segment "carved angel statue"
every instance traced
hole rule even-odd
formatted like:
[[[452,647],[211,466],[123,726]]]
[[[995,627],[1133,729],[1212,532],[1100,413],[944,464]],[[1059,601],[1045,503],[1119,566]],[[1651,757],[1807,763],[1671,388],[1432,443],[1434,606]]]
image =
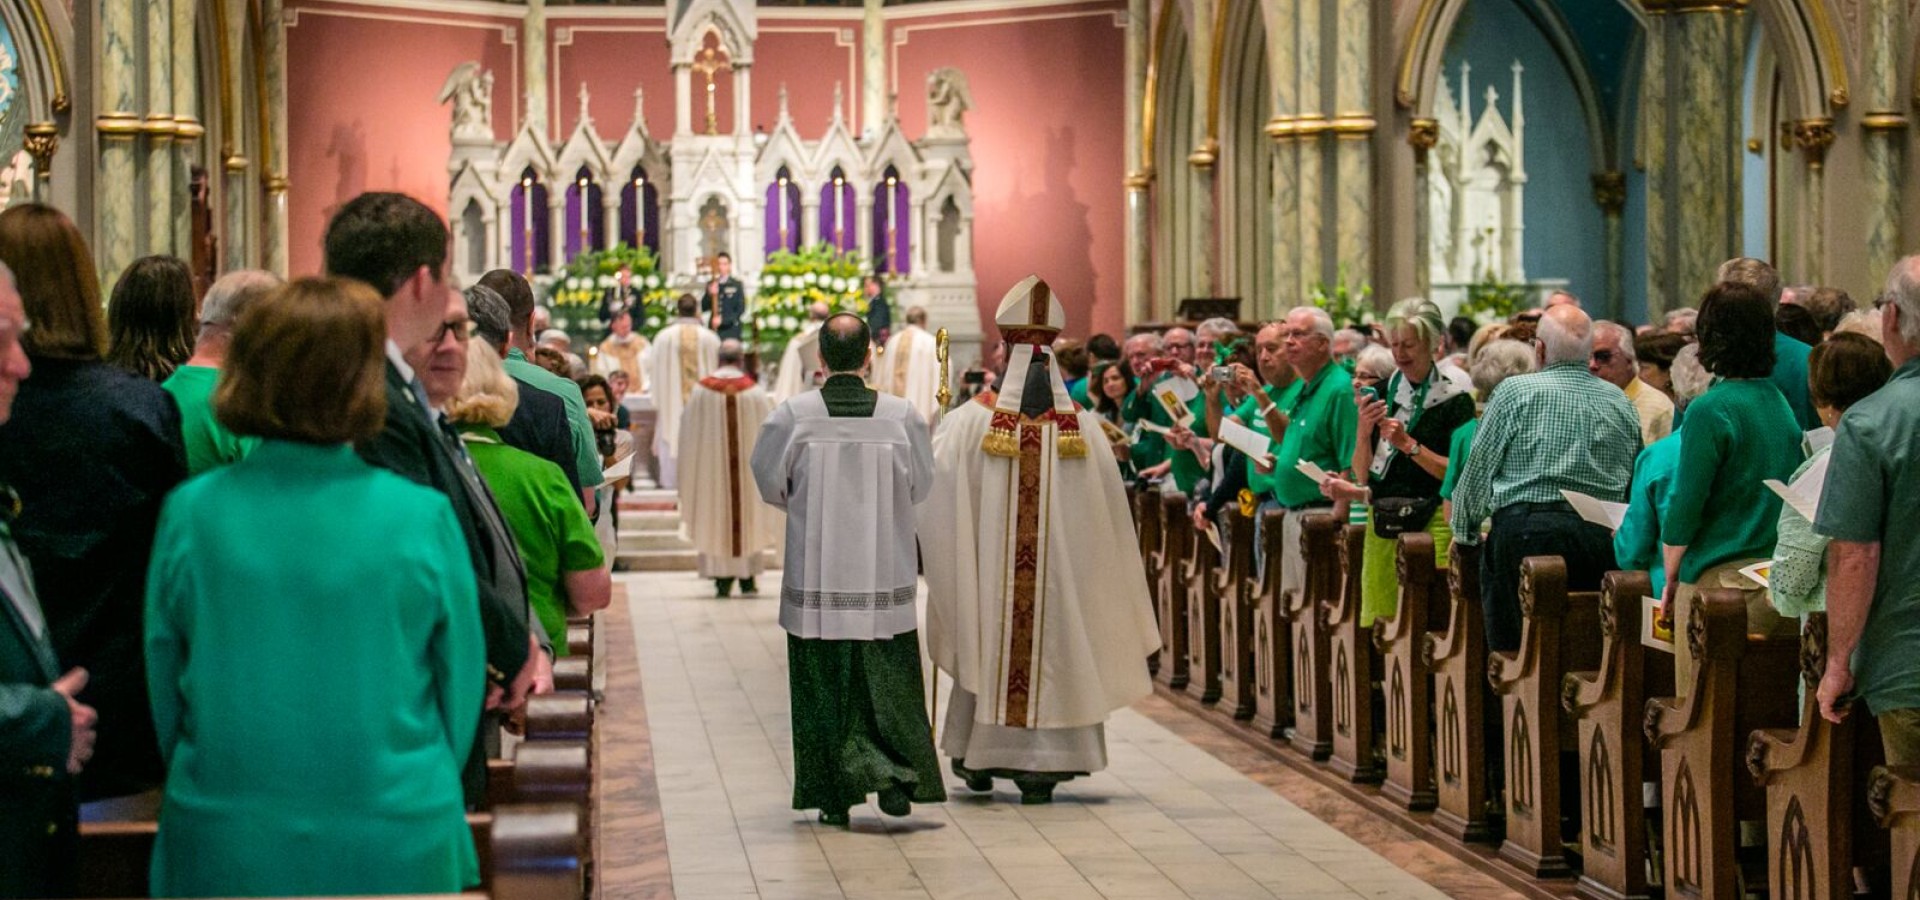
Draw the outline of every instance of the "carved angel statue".
[[[973,103],[967,78],[960,69],[953,67],[941,67],[928,75],[928,102],[929,118],[928,137],[965,138],[963,118],[966,111],[972,108]]]
[[[494,135],[491,120],[491,98],[493,86],[493,77],[490,71],[483,71],[477,61],[467,61],[456,66],[449,75],[435,102],[442,104],[452,103],[452,140],[493,141]]]

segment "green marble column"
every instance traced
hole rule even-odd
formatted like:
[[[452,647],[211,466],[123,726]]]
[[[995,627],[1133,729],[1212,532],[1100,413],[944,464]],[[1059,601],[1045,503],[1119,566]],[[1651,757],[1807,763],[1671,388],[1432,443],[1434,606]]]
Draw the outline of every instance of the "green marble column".
[[[1272,278],[1279,312],[1301,302],[1305,281],[1299,253],[1298,182],[1301,148],[1298,136],[1299,110],[1298,5],[1290,0],[1268,4],[1268,43],[1274,117],[1266,124],[1266,134],[1277,144],[1273,155],[1272,246],[1273,263]]]
[[[1739,98],[1746,20],[1743,0],[1642,0],[1649,7],[1646,80],[1648,99],[1643,106],[1648,183],[1649,314],[1656,316],[1667,309],[1693,305],[1720,263],[1739,254],[1741,246],[1740,117],[1726,114],[1727,104]]]
[[[1219,146],[1215,132],[1218,116],[1219,85],[1217,81],[1216,46],[1221,36],[1216,33],[1216,4],[1228,0],[1195,0],[1189,34],[1190,60],[1194,68],[1194,108],[1203,112],[1194,118],[1190,146],[1194,148],[1188,156],[1192,200],[1188,222],[1189,267],[1183,286],[1185,297],[1215,296],[1215,278],[1219,257],[1219,221],[1216,189]]]
[[[249,176],[253,162],[247,158],[247,147],[252,143],[253,137],[245,133],[244,116],[236,114],[249,99],[240,86],[244,79],[235,78],[228,101],[236,112],[235,120],[220,122],[222,138],[219,166],[223,180],[224,225],[222,232],[222,271],[232,271],[250,267],[256,230],[250,218],[251,200],[256,188]],[[225,18],[227,66],[232,73],[246,71],[240,49],[245,47],[246,21],[245,8],[236,0],[217,0],[227,5]]]
[[[1130,168],[1124,182],[1127,211],[1126,232],[1127,259],[1125,316],[1128,323],[1153,322],[1156,317],[1151,307],[1151,251],[1150,190],[1153,177],[1151,161],[1146,154],[1144,133],[1145,109],[1152,23],[1150,0],[1129,0],[1125,35],[1127,92],[1124,154]]]
[[[262,0],[263,52],[267,82],[260,87],[267,92],[267,105],[270,110],[267,147],[261,161],[266,208],[262,242],[261,266],[284,277],[288,274],[288,227],[286,159],[287,133],[286,50],[282,0]]]
[[[883,127],[888,107],[886,98],[888,78],[885,47],[886,33],[883,15],[883,0],[865,0],[863,15],[863,34],[861,48],[861,115],[859,120],[867,134],[878,135]],[[1146,17],[1144,13],[1140,17],[1142,27],[1146,27]],[[1130,18],[1129,30],[1134,27]],[[1129,108],[1137,106],[1136,100]],[[853,120],[849,117],[850,129]]]
[[[1900,99],[1898,44],[1905,34],[1899,0],[1866,0],[1862,32],[1861,125],[1865,160],[1864,169],[1867,279],[1877,286],[1902,254],[1900,202],[1905,148],[1910,138],[1907,118],[1901,110]]]
[[[1416,294],[1425,297],[1431,294],[1432,207],[1429,180],[1431,176],[1430,154],[1438,141],[1438,122],[1431,118],[1415,118],[1410,124],[1408,141],[1413,150],[1415,162],[1414,195],[1414,245],[1412,249]]]
[[[1606,235],[1606,293],[1605,300],[1608,318],[1616,322],[1622,321],[1624,314],[1623,266],[1624,262],[1624,231],[1622,218],[1627,197],[1624,172],[1610,170],[1597,173],[1591,177],[1594,199],[1605,217]]]
[[[139,41],[134,5],[129,2],[103,2],[98,6],[101,30],[96,128],[99,138],[98,184],[114,188],[96,191],[94,250],[102,281],[110,285],[136,254],[136,174],[137,139],[141,131],[136,49]]]
[[[551,139],[552,135],[548,126],[548,96],[547,73],[548,44],[545,8],[545,0],[527,0],[527,11],[523,24],[522,46],[525,99],[524,122],[536,132]]]
[[[1350,282],[1375,283],[1373,268],[1373,201],[1372,140],[1376,125],[1371,111],[1373,34],[1372,5],[1368,0],[1337,0],[1333,122],[1336,195],[1333,199],[1332,213],[1337,266],[1343,267]]]
[[[146,39],[144,44],[147,78],[145,117],[144,173],[146,186],[146,235],[140,249],[144,253],[173,253],[174,201],[174,179],[173,58],[173,0],[145,0]]]
[[[172,220],[170,224],[171,245],[155,240],[155,252],[170,252],[192,262],[192,231],[191,166],[205,129],[198,114],[200,105],[198,86],[200,71],[195,39],[196,3],[191,0],[175,0],[172,11],[171,26],[172,81],[171,92],[175,137],[171,166],[173,179]]]
[[[1295,129],[1298,151],[1295,174],[1295,218],[1292,238],[1297,242],[1299,259],[1296,304],[1305,304],[1314,285],[1329,280],[1326,255],[1323,175],[1328,149],[1326,137],[1332,126],[1326,114],[1323,81],[1322,7],[1327,0],[1300,0],[1293,37],[1296,49],[1298,120]]]

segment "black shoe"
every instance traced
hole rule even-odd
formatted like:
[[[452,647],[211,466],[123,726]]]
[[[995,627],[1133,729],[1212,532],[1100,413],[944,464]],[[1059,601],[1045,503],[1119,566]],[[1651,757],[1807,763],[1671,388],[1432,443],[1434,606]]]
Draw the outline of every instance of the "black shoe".
[[[834,812],[822,810],[818,816],[818,820],[821,824],[834,827],[846,828],[850,826],[850,813],[846,810]]]
[[[1016,779],[1015,783],[1021,792],[1021,805],[1044,805],[1052,803],[1052,797],[1056,782],[1051,780],[1032,780]]]
[[[952,759],[950,763],[950,769],[956,776],[961,778],[969,790],[980,793],[990,793],[993,789],[993,780],[990,775],[973,771],[964,767],[958,759]]]
[[[716,597],[724,599],[730,597],[732,590],[734,579],[728,578],[715,579]]]
[[[886,815],[897,817],[904,817],[911,814],[911,806],[908,793],[896,786],[883,789],[878,792],[877,799],[879,809]]]
[[[742,596],[757,596],[757,585],[755,579],[751,578],[745,578],[740,581],[740,585]]]

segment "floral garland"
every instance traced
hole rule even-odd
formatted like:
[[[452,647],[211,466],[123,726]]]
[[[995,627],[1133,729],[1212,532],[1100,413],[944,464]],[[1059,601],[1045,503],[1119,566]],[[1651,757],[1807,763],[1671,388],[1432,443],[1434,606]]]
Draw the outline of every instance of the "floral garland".
[[[1336,282],[1330,286],[1323,282],[1314,284],[1309,291],[1309,303],[1327,312],[1336,328],[1346,328],[1374,324],[1378,319],[1372,300],[1372,290],[1364,281],[1349,286],[1347,267],[1344,263],[1339,266]]]
[[[749,305],[748,316],[752,333],[763,353],[776,357],[808,320],[808,308],[816,303],[825,303],[833,313],[848,312],[863,315],[867,313],[867,302],[862,290],[862,278],[870,269],[869,260],[857,251],[842,251],[829,244],[822,243],[803,247],[798,252],[778,251],[769,256],[760,276],[759,290]]]
[[[658,260],[648,246],[633,247],[617,242],[611,248],[576,255],[562,271],[556,274],[548,285],[547,302],[558,317],[584,324],[591,320],[597,324],[598,309],[606,291],[617,284],[617,273],[624,264],[631,270],[630,283],[641,292],[640,307],[633,310],[636,331],[650,335],[662,328],[671,317],[668,308],[673,296],[665,276],[658,271]]]

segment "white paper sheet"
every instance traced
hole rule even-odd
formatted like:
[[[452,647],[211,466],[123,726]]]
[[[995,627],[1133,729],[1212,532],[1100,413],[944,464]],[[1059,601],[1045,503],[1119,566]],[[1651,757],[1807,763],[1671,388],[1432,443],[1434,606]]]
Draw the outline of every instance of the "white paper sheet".
[[[1330,473],[1309,460],[1300,460],[1296,465],[1296,470],[1303,474],[1316,484],[1323,484],[1328,478],[1332,477]]]
[[[1810,522],[1816,522],[1831,455],[1827,455],[1816,462],[1790,484],[1783,484],[1777,480],[1767,479],[1764,484],[1776,493],[1792,508]]]
[[[1230,418],[1222,418],[1219,440],[1269,467],[1274,464],[1271,438],[1244,426]]]
[[[1739,574],[1747,578],[1761,587],[1770,589],[1770,570],[1772,563],[1770,559],[1749,566],[1739,570]]]
[[[1804,450],[1809,455],[1832,445],[1835,438],[1834,428],[1824,426],[1807,432],[1804,436]]]
[[[1611,531],[1616,531],[1623,522],[1628,508],[1627,504],[1600,500],[1584,493],[1562,489],[1560,492],[1584,520],[1607,528]]]

